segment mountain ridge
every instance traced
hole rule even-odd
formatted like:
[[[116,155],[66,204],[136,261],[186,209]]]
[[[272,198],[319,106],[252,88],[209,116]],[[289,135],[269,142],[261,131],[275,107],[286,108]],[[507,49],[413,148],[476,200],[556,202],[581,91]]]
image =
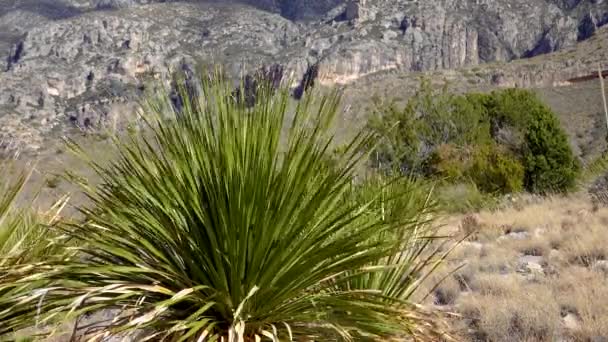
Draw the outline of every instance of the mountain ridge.
[[[154,79],[167,80],[170,73],[181,68],[190,68],[199,61],[222,63],[233,76],[266,65],[280,64],[288,76],[299,80],[314,66],[320,85],[345,85],[382,72],[406,73],[456,69],[492,63],[501,63],[575,48],[608,21],[608,2],[588,0],[442,0],[427,2],[404,0],[362,0],[347,3],[335,0],[305,1],[294,0],[253,2],[249,0],[233,1],[71,0],[7,0],[0,7],[0,64],[0,121],[9,121],[0,132],[0,144],[6,149],[18,147],[14,126],[26,127],[29,135],[42,138],[69,125],[87,129],[101,125],[140,93]],[[505,74],[494,81],[507,84],[511,75]],[[584,76],[573,72],[569,77]]]

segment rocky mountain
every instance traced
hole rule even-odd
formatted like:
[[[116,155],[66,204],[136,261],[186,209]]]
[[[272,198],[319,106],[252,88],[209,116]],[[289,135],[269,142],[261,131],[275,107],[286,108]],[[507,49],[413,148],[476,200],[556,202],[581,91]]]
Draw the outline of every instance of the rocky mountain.
[[[280,65],[295,86],[306,75],[315,74],[319,85],[348,84],[388,71],[402,73],[451,69],[532,57],[575,48],[578,43],[591,37],[598,28],[608,22],[608,0],[237,0],[179,1],[147,0],[0,0],[0,147],[6,150],[21,148],[35,149],[44,146],[45,138],[72,126],[88,129],[116,120],[129,113],[129,103],[155,79],[167,80],[167,75],[176,70],[192,68],[197,62],[222,63],[232,75],[239,75],[266,65]],[[587,74],[591,66],[583,65],[567,75],[566,79]],[[499,83],[514,76],[509,74],[495,81]],[[559,74],[551,79],[557,83],[561,80]]]

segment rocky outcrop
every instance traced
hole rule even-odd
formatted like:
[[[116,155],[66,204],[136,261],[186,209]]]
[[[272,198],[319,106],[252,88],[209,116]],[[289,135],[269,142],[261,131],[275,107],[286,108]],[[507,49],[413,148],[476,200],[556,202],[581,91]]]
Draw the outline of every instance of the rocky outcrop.
[[[357,78],[358,69],[364,69],[366,74],[389,69],[398,69],[418,71],[441,69],[451,69],[485,62],[506,61],[538,55],[573,46],[580,38],[576,32],[583,21],[600,16],[590,11],[608,11],[607,5],[594,5],[590,2],[578,2],[577,9],[581,14],[574,14],[573,10],[566,15],[558,5],[551,2],[514,0],[516,1],[495,1],[491,3],[484,1],[464,1],[402,2],[401,6],[380,1],[368,3],[368,19],[346,42],[337,44],[324,57],[329,60],[327,73],[331,75],[344,74],[339,69],[345,70],[347,75],[341,75],[337,80],[352,80]],[[360,51],[373,51],[361,56]],[[339,59],[344,63],[334,63]]]
[[[199,61],[225,64],[229,73],[236,76],[264,65],[280,64],[293,85],[302,87],[304,77],[313,70],[317,84],[348,84],[368,75],[389,71],[405,72],[451,69],[491,62],[504,62],[570,48],[589,37],[608,20],[608,2],[587,0],[461,0],[421,1],[399,0],[216,0],[200,1],[122,0],[6,0],[0,6],[0,116],[21,118],[23,127],[34,129],[43,135],[66,123],[73,123],[80,127],[93,127],[102,123],[114,111],[112,106],[125,104],[146,90],[156,80],[168,80],[172,71],[184,64],[193,66]],[[511,75],[497,75],[495,82],[509,84]]]
[[[285,46],[300,35],[300,30],[295,24],[274,14],[259,11],[247,6],[231,6],[229,13],[224,6],[167,3],[133,7],[125,10],[91,12],[66,20],[49,21],[24,32],[2,60],[7,61],[0,75],[0,121],[21,117],[21,126],[32,134],[44,136],[65,126],[76,126],[89,129],[101,125],[113,111],[113,107],[132,101],[159,80],[169,80],[168,75],[185,63],[193,66],[199,61],[207,62],[222,61],[234,75],[245,66],[274,60]]]

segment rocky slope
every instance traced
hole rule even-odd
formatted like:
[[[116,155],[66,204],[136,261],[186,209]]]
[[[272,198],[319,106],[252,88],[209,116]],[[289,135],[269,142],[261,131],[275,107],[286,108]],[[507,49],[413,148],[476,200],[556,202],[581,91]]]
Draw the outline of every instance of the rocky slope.
[[[350,84],[368,76],[390,71],[406,72],[451,69],[493,62],[503,62],[574,48],[608,21],[608,1],[598,0],[319,0],[164,1],[143,0],[1,0],[0,5],[0,147],[6,150],[24,147],[34,149],[44,146],[44,138],[71,126],[91,129],[128,112],[128,104],[155,79],[164,79],[172,71],[192,67],[197,61],[224,63],[233,75],[265,65],[280,63],[296,83],[314,65],[320,84]],[[520,69],[496,76],[495,82],[519,84],[525,77]],[[588,62],[566,76],[553,75],[554,82],[588,74]]]

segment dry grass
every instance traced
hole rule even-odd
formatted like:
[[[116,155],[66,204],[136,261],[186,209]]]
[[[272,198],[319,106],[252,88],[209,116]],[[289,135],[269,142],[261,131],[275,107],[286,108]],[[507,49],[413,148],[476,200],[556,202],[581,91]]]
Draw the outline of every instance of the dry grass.
[[[563,270],[562,274],[552,286],[552,292],[563,311],[567,310],[581,321],[578,329],[574,329],[571,333],[577,340],[591,340],[600,336],[604,337],[608,337],[608,294],[607,279],[605,275],[598,274],[598,272],[585,267],[577,266],[571,266]]]
[[[579,229],[570,232],[561,244],[561,249],[565,254],[567,259],[570,263],[577,264],[587,267],[593,266],[594,263],[600,260],[606,260],[608,257],[608,248],[605,244],[608,240],[608,227],[601,225],[596,222],[592,224],[581,225]],[[563,232],[564,237],[567,235]]]
[[[433,304],[438,305],[451,305],[455,304],[456,300],[460,295],[463,289],[462,283],[454,276],[450,276],[442,281],[439,285],[435,290],[433,294]]]
[[[461,236],[468,233],[469,237],[452,255],[447,269],[465,264],[434,291],[434,304],[441,305],[460,314],[462,318],[454,321],[454,326],[471,341],[608,341],[608,208],[600,208],[594,211],[590,199],[582,195],[566,198],[556,197],[521,206],[517,206],[497,211],[480,213],[459,218],[452,217],[446,224],[446,230]]]
[[[515,250],[521,254],[531,256],[546,256],[550,253],[551,249],[550,243],[545,238],[541,237],[533,237],[533,238],[521,241],[511,240],[509,244]]]
[[[560,324],[560,312],[559,307],[553,300],[551,296],[542,285],[531,285],[524,291],[517,285],[515,280],[507,280],[502,283],[504,292],[493,294],[472,294],[464,297],[458,307],[462,314],[470,320],[470,326],[476,330],[472,337],[483,340],[502,342],[523,341],[554,341],[559,332]]]

